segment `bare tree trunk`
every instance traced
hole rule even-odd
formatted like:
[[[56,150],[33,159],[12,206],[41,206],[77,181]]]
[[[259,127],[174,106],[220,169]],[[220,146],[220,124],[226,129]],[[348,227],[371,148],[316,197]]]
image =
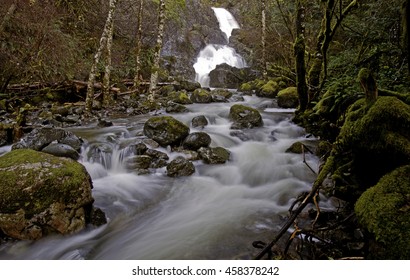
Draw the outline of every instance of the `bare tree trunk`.
[[[109,107],[110,101],[112,100],[112,96],[110,94],[110,79],[111,75],[112,59],[112,43],[113,39],[114,21],[112,18],[109,26],[107,42],[106,47],[106,60],[105,69],[102,87],[103,99],[103,106],[105,107]]]
[[[140,0],[140,3],[138,11],[138,20],[137,25],[138,31],[137,29],[136,48],[136,52],[135,50],[136,58],[136,64],[134,82],[134,86],[133,84],[134,89],[138,89],[140,82],[140,78],[141,60],[140,55],[142,44],[142,22],[143,12],[144,0]]]
[[[262,10],[261,20],[262,28],[262,40],[261,38],[262,44],[262,71],[263,77],[266,81],[267,75],[267,67],[266,48],[266,0],[261,0]]]
[[[102,35],[100,39],[100,44],[98,50],[94,56],[94,60],[90,71],[87,88],[86,103],[86,110],[90,112],[92,108],[94,96],[94,84],[96,77],[96,71],[100,60],[104,50],[107,46],[107,43],[109,35],[110,28],[112,25],[113,18],[116,6],[117,0],[110,0],[110,7]]]
[[[158,75],[160,63],[160,55],[162,47],[163,41],[164,32],[165,14],[165,0],[160,0],[158,16],[158,21],[157,40],[155,48],[154,57],[153,63],[151,71],[151,75],[148,100],[152,103],[154,102],[154,97],[155,91],[158,81]]]
[[[296,62],[296,79],[297,87],[299,102],[299,111],[302,112],[307,109],[308,101],[308,91],[306,81],[305,51],[305,40],[304,35],[305,29],[304,27],[305,9],[302,2],[303,0],[297,0],[296,7],[297,11],[296,24],[296,37],[294,47],[294,51]]]

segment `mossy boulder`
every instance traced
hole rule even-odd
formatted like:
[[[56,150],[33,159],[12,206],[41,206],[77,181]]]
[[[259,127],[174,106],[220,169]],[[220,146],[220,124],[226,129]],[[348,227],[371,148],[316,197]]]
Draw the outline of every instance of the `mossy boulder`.
[[[186,90],[184,91],[192,92],[196,90],[197,89],[201,88],[201,84],[199,82],[195,82],[187,80],[182,80],[181,82],[180,80],[176,87],[181,90]]]
[[[92,208],[93,200],[91,191],[92,187],[91,179],[83,165],[71,159],[57,157],[44,153],[26,149],[18,149],[10,152],[0,157],[0,228],[3,233],[13,238],[35,240],[52,233],[67,234],[76,232],[84,228],[89,221],[92,214]]]
[[[277,96],[278,106],[284,108],[294,108],[298,107],[299,103],[298,95],[296,87],[289,87],[280,91],[279,92]]]
[[[210,91],[200,88],[202,89],[197,89],[192,93],[190,98],[192,102],[197,103],[210,103],[214,100],[213,99]]]
[[[197,128],[203,128],[208,125],[208,121],[206,117],[202,115],[201,115],[193,118],[191,122],[192,126],[192,127]]]
[[[170,116],[156,116],[158,117],[153,117],[146,121],[144,125],[144,135],[159,143],[163,147],[170,145],[179,145],[188,135],[190,130],[189,127],[174,118]]]
[[[191,104],[193,103],[189,97],[186,91],[184,90],[180,91],[174,91],[168,94],[168,98],[172,101],[179,104]]]
[[[239,86],[239,91],[243,93],[244,94],[248,95],[252,95],[254,90],[253,86],[250,82],[246,82],[246,83],[241,84],[240,88]]]
[[[234,129],[239,129],[248,128],[259,127],[263,126],[263,122],[262,117],[259,111],[251,107],[239,104],[236,104],[231,107],[229,116],[234,123],[233,124],[231,128]]]
[[[374,251],[370,250],[371,258],[394,259],[403,259],[408,260],[410,257],[410,182],[409,178],[410,172],[410,164],[397,169],[381,178],[381,180],[373,187],[364,192],[355,205],[355,212],[359,221],[367,230],[373,234],[377,242],[382,244],[383,250]]]
[[[348,112],[343,126],[335,144],[335,156],[337,164],[333,177],[336,182],[336,191],[345,196],[352,198],[360,195],[367,188],[376,184],[382,176],[400,166],[407,164],[410,160],[410,106],[394,97],[379,97],[374,103],[370,104],[362,99],[353,104]]]
[[[276,97],[279,91],[280,87],[277,81],[270,80],[260,88],[261,89],[257,91],[256,95],[260,97],[263,97],[272,98]]]

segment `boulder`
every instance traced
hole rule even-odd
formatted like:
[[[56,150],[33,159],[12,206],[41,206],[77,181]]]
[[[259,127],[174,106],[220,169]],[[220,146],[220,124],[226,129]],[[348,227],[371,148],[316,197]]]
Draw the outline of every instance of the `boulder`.
[[[191,175],[195,172],[195,168],[192,162],[188,160],[181,156],[179,156],[168,164],[167,169],[167,176],[172,177],[190,176]]]
[[[189,134],[185,139],[183,143],[183,147],[188,150],[197,151],[199,148],[204,147],[208,147],[211,143],[211,138],[207,133],[203,132],[196,132]]]
[[[191,122],[193,128],[203,128],[208,125],[208,121],[206,117],[202,115],[199,116],[195,117],[194,117]]]
[[[163,152],[156,150],[152,149],[148,149],[144,154],[152,158],[152,160],[150,166],[152,168],[160,168],[165,167],[168,163],[169,158],[167,154]]]
[[[202,89],[197,89],[192,93],[191,98],[190,96],[192,102],[197,103],[211,103],[213,100],[210,91],[200,88]]]
[[[229,160],[230,156],[230,152],[224,148],[220,147],[210,148],[203,147],[198,150],[200,159],[204,161],[205,163],[210,164],[222,164]]]
[[[376,240],[384,250],[371,250],[375,247],[370,248],[370,258],[385,259],[397,259],[408,260],[410,257],[410,182],[409,178],[410,170],[410,164],[397,169],[381,178],[377,184],[364,192],[357,201],[355,207],[355,212],[359,221],[367,230],[373,234]]]
[[[125,164],[126,168],[130,170],[149,169],[152,163],[153,159],[153,158],[147,155],[136,155],[138,156],[133,156],[126,159]]]
[[[187,93],[187,91],[183,90],[181,91],[174,91],[168,94],[168,99],[169,97],[170,101],[180,104],[186,105],[187,104],[191,104],[193,103],[189,97]]]
[[[234,129],[239,129],[248,128],[259,127],[263,126],[263,121],[261,115],[258,110],[255,109],[250,107],[238,104],[236,104],[231,107],[229,116],[234,123],[233,124],[231,128]]]
[[[277,81],[270,80],[262,86],[256,93],[257,96],[262,97],[272,98],[276,97],[279,91],[280,87],[280,86]]]
[[[199,82],[195,82],[187,80],[182,80],[181,82],[180,80],[176,87],[180,90],[184,90],[190,92],[192,92],[196,90],[197,89],[201,88],[201,86]]]
[[[91,191],[92,187],[91,179],[84,166],[72,159],[56,157],[48,154],[27,149],[19,149],[10,152],[0,157],[0,176],[2,180],[0,187],[0,228],[3,233],[12,238],[34,240],[53,233],[68,234],[76,232],[85,228],[86,224],[90,222],[93,200]]]
[[[214,102],[228,102],[227,98],[228,99],[231,98],[233,95],[234,94],[230,91],[225,89],[215,89],[211,91],[211,92],[213,99]]]
[[[189,127],[174,118],[170,116],[156,116],[158,117],[153,117],[146,121],[143,131],[145,136],[152,139],[157,142],[164,147],[170,145],[176,145],[180,144],[189,133]]]
[[[209,75],[210,79],[210,87],[219,88],[230,88],[234,89],[239,87],[244,81],[246,77],[244,70],[234,67],[233,67],[225,63],[223,64],[217,65],[215,69],[211,71]]]
[[[282,90],[278,92],[277,98],[278,106],[284,108],[294,108],[298,107],[299,103],[298,93],[297,92],[297,88],[295,87],[289,87],[287,88]]]
[[[166,109],[166,112],[169,113],[182,113],[190,111],[184,106],[180,104],[172,102],[168,102]]]
[[[74,160],[78,160],[80,157],[79,153],[70,146],[66,144],[56,143],[51,143],[43,149],[40,151],[56,156],[61,157],[65,157],[70,158]]]
[[[46,127],[43,128],[37,128],[32,131],[26,135],[18,142],[12,146],[12,150],[19,149],[30,149],[40,151],[51,143],[55,141],[62,144],[66,144],[70,146],[77,151],[80,151],[83,141],[71,132],[58,128]]]

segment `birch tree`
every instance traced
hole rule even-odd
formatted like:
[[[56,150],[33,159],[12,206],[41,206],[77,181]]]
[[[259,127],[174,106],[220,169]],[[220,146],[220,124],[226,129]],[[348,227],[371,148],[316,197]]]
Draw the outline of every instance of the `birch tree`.
[[[140,0],[138,11],[137,28],[136,49],[135,53],[136,57],[136,65],[135,72],[134,83],[133,85],[134,89],[138,89],[140,82],[141,59],[140,55],[142,46],[142,22],[143,12],[144,0]]]
[[[157,38],[155,47],[154,52],[153,64],[151,70],[151,74],[148,99],[152,104],[154,101],[154,96],[158,81],[159,70],[160,64],[160,55],[163,43],[164,30],[165,16],[165,0],[160,0],[159,5],[158,15]]]
[[[108,49],[108,43],[110,49],[107,53],[107,55],[111,55],[111,46],[113,31],[113,19],[116,8],[116,3],[117,5],[118,0],[110,0],[109,10],[108,14],[100,41],[99,47],[97,51],[94,56],[94,60],[90,72],[87,86],[86,105],[86,110],[90,112],[92,108],[94,96],[94,85],[96,77],[96,71],[102,55],[105,49],[109,50]],[[105,73],[104,82],[107,78],[108,82],[107,86],[109,92],[109,72],[107,76]],[[108,61],[111,61],[111,58],[106,57]],[[105,70],[107,71],[107,66]],[[111,67],[111,65],[108,66]]]

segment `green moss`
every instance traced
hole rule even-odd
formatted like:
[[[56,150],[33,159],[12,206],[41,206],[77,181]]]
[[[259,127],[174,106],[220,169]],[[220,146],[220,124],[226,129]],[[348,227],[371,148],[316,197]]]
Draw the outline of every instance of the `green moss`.
[[[184,90],[182,91],[174,91],[169,93],[168,96],[169,99],[176,103],[183,104],[192,104],[192,102],[189,97],[186,91]]]
[[[240,86],[239,91],[247,93],[247,92],[251,92],[253,89],[253,85],[252,87],[251,83],[247,82],[249,83],[244,83]]]
[[[84,184],[90,183],[90,178],[84,167],[79,163],[72,160],[57,157],[47,154],[31,150],[19,149],[10,152],[0,157],[0,176],[2,179],[2,183],[0,187],[0,208],[2,213],[14,213],[20,209],[24,209],[26,214],[29,216],[47,209],[52,203],[61,202],[65,204],[76,203],[76,199],[84,197]]]
[[[375,257],[386,259],[410,259],[410,182],[409,178],[410,170],[410,164],[397,169],[382,178],[374,187],[370,188],[360,197],[355,206],[355,211],[360,223],[366,227],[370,232],[374,234],[376,240],[384,245],[384,252],[369,252]]]
[[[262,97],[268,97],[272,98],[277,96],[279,90],[279,86],[277,82],[272,80],[270,80],[264,85],[262,87],[258,95]]]
[[[289,87],[280,91],[279,92],[277,97],[278,101],[278,105],[283,108],[296,108],[298,105],[299,101],[298,97],[297,88],[295,87]]]

